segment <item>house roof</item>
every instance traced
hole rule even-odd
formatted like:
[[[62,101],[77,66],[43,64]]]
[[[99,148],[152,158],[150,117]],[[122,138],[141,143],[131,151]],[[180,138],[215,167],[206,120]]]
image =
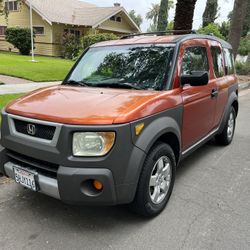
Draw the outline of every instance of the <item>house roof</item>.
[[[29,5],[31,1],[33,9],[47,21],[51,24],[54,23],[60,23],[72,25],[89,26],[95,28],[100,24],[108,19],[112,16],[122,12],[126,15],[130,24],[135,30],[140,31],[139,28],[129,16],[126,11],[123,7],[99,7],[93,4],[77,0],[26,0],[26,4]]]

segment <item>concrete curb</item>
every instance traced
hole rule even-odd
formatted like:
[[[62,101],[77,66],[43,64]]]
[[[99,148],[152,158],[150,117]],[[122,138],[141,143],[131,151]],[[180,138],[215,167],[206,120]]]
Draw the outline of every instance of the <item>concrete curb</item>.
[[[250,81],[248,82],[239,84],[239,90],[242,91],[242,90],[250,88]]]

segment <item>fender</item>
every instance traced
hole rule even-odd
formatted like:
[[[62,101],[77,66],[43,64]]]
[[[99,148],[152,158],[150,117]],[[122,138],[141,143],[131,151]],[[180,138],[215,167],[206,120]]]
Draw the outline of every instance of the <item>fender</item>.
[[[228,91],[229,91],[229,95],[226,107],[225,108],[224,113],[222,117],[221,124],[220,122],[220,127],[218,133],[219,135],[222,132],[225,126],[227,121],[227,117],[230,109],[234,102],[237,101],[235,102],[239,103],[238,100],[238,96],[236,92],[238,89],[238,84],[234,84],[236,85],[231,86]]]
[[[142,150],[146,153],[148,153],[151,148],[158,139],[159,138],[163,135],[167,133],[173,133],[178,139],[179,145],[182,145],[180,144],[181,138],[181,134],[180,129],[178,124],[173,118],[169,117],[162,117],[164,118],[160,118],[153,122],[148,126],[145,129],[140,136],[134,143],[134,145]]]
[[[118,186],[121,201],[124,195],[125,196],[127,201],[128,199],[127,193],[128,189],[130,194],[129,199],[131,201],[133,200],[136,192],[139,179],[143,165],[148,153],[156,141],[163,135],[167,133],[173,133],[177,138],[181,148],[181,129],[182,120],[183,106],[178,106],[178,107],[165,111],[151,117],[136,121],[131,123],[132,139],[134,146],[129,162],[124,181],[125,184],[129,184],[131,185]],[[139,136],[135,136],[135,129],[134,129],[136,125],[142,123],[142,122],[146,125]]]
[[[177,107],[163,112],[157,115],[157,117],[151,117],[144,120],[139,121],[131,123],[132,137],[134,145],[142,150],[147,154],[151,148],[156,141],[163,135],[167,133],[173,133],[178,139],[179,145],[181,145],[181,129],[182,123],[183,105]],[[140,135],[136,137],[134,127],[141,122],[144,122],[145,126]]]

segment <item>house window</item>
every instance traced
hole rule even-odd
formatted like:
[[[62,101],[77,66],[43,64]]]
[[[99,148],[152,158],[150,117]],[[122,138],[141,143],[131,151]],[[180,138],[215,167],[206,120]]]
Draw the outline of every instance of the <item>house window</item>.
[[[118,22],[122,22],[122,18],[119,16],[117,17],[116,18],[117,23]]]
[[[70,29],[64,29],[64,33],[67,34],[71,34],[77,37],[78,38],[80,38],[81,34],[82,33],[78,30]]]
[[[35,26],[37,27],[33,27],[34,33],[37,35],[44,35],[45,33],[44,27],[40,26]]]
[[[122,22],[122,18],[119,16],[114,16],[110,17],[110,19],[111,21]]]
[[[5,4],[5,9],[8,11],[18,11],[18,5],[17,1],[6,1]]]
[[[6,31],[6,28],[8,27],[4,26],[0,26],[0,36],[4,36]]]

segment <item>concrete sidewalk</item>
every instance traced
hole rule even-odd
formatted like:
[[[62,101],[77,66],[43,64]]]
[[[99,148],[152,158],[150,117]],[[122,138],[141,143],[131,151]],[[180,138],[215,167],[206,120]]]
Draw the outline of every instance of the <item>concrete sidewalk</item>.
[[[47,87],[48,87],[60,84],[62,82],[47,82],[43,83],[34,83],[16,84],[4,85],[0,85],[0,95],[9,94],[11,94],[26,93],[40,88]]]
[[[32,81],[20,78],[3,75],[0,75],[0,83],[3,83],[8,85],[9,84],[18,84],[33,83]]]
[[[61,81],[49,82],[35,82],[28,80],[10,76],[0,75],[0,83],[4,83],[4,85],[0,85],[0,95],[9,94],[13,94],[26,93],[40,88],[52,86],[57,85],[61,83]]]

